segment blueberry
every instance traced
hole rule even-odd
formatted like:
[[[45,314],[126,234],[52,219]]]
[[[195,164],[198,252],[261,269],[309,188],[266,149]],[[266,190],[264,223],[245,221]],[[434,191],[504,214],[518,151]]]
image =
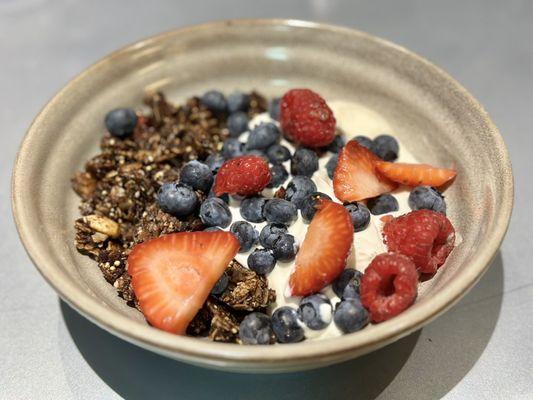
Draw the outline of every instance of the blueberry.
[[[205,226],[219,226],[225,228],[230,225],[232,217],[231,212],[228,205],[221,199],[217,197],[212,197],[205,200],[200,207],[200,218]]]
[[[337,304],[334,314],[334,321],[336,325],[342,332],[347,333],[358,331],[368,324],[369,320],[369,316],[367,310],[364,308],[359,300],[351,299],[346,299]]]
[[[316,204],[319,199],[324,199],[331,200],[331,197],[326,194],[319,192],[314,192],[305,197],[302,203],[301,212],[304,222],[309,223],[313,218],[316,212]]]
[[[270,223],[265,225],[261,231],[259,237],[259,243],[264,247],[268,249],[273,249],[276,243],[283,235],[287,233],[287,228],[284,224],[274,223]]]
[[[338,163],[338,155],[336,154],[330,158],[326,164],[326,170],[329,178],[333,180],[334,172]]]
[[[240,213],[243,218],[248,221],[255,223],[259,223],[265,221],[264,214],[264,207],[268,199],[258,196],[253,197],[246,198],[241,201],[240,209]]]
[[[227,107],[229,112],[232,113],[239,111],[248,111],[250,104],[250,95],[239,91],[236,91],[228,96],[227,101]]]
[[[199,190],[205,193],[208,193],[213,183],[213,175],[209,166],[196,160],[192,160],[183,165],[180,172],[180,183],[186,184],[190,186],[195,190]]]
[[[227,204],[229,204],[229,199],[230,199],[228,194],[226,193],[219,196],[216,196],[212,188],[211,189],[208,194],[207,198],[211,198],[215,197],[219,198],[225,202]]]
[[[295,309],[288,306],[284,306],[275,310],[272,316],[272,327],[277,339],[281,343],[292,343],[302,341],[304,338],[304,330],[299,319],[297,311]]]
[[[211,294],[217,296],[222,294],[226,289],[229,283],[229,277],[225,271],[222,275],[215,284],[215,285],[211,291]]]
[[[269,222],[274,222],[284,224],[288,226],[292,224],[297,218],[297,210],[296,206],[292,203],[286,200],[277,198],[269,199],[264,207],[264,215],[265,219]]]
[[[249,117],[244,111],[238,111],[233,113],[228,117],[227,122],[227,126],[231,137],[238,137],[244,132],[248,130]]]
[[[250,155],[257,156],[263,158],[268,164],[268,158],[266,154],[263,151],[255,149],[253,150],[245,150],[244,154],[246,155]]]
[[[332,288],[335,294],[340,298],[342,298],[343,293],[346,287],[350,281],[360,273],[356,270],[351,268],[345,268],[342,272],[332,284]]]
[[[446,215],[446,204],[443,196],[436,188],[428,186],[419,186],[414,188],[410,194],[408,200],[409,205],[412,210],[427,209],[442,213],[442,214]]]
[[[247,146],[246,144],[247,149],[251,150],[255,149],[262,150],[266,149],[272,145],[278,140],[280,136],[280,132],[278,128],[275,124],[271,123],[265,123],[263,122],[253,128],[250,133],[248,139]]]
[[[285,182],[289,175],[288,172],[285,167],[281,164],[275,164],[277,165],[273,165],[270,169],[271,179],[267,187],[272,188],[277,187],[281,185]]]
[[[305,176],[301,176],[297,175],[299,176],[294,176],[287,186],[285,198],[295,204],[297,208],[301,208],[303,201],[307,195],[317,191],[316,185],[309,177]]]
[[[243,344],[250,345],[261,345],[272,344],[275,338],[270,317],[263,313],[257,312],[252,312],[244,317],[239,327],[239,336]]]
[[[243,154],[244,148],[244,143],[241,143],[238,139],[234,138],[229,138],[224,142],[221,153],[225,159],[229,159],[244,155]]]
[[[275,242],[273,250],[274,257],[279,261],[285,262],[292,261],[295,257],[298,251],[299,247],[293,235],[288,234],[284,234]]]
[[[253,271],[261,275],[265,275],[269,273],[275,268],[276,260],[273,254],[272,250],[266,249],[256,249],[248,256],[247,261],[248,267]]]
[[[215,113],[222,113],[226,112],[227,108],[227,102],[225,97],[220,91],[212,90],[207,92],[201,97],[200,102],[211,111]]]
[[[336,154],[340,152],[344,146],[346,142],[344,136],[340,135],[336,135],[334,139],[325,149]]]
[[[303,298],[300,303],[298,311],[300,318],[307,326],[309,328],[313,330],[320,330],[325,328],[331,323],[333,310],[330,300],[323,294],[318,293]]]
[[[370,222],[370,211],[366,206],[361,203],[354,202],[345,205],[346,210],[349,212],[352,222],[354,228],[354,232],[359,232],[365,230],[368,226]]]
[[[205,160],[204,163],[210,168],[212,173],[216,174],[225,161],[224,157],[221,154],[217,153],[212,153],[214,154],[210,154]]]
[[[374,149],[374,144],[373,140],[367,137],[368,136],[358,135],[360,136],[356,136],[353,140],[357,141],[360,145],[372,151],[373,153]]]
[[[115,109],[107,113],[105,117],[105,126],[112,136],[123,139],[132,135],[138,120],[137,116],[133,109],[127,108],[118,108],[120,109]]]
[[[232,224],[230,228],[230,232],[234,234],[237,238],[240,244],[239,252],[248,252],[253,245],[257,243],[259,234],[257,230],[249,223],[244,221],[237,221]]]
[[[368,200],[367,205],[370,211],[374,215],[379,215],[397,211],[399,208],[398,202],[395,197],[390,194],[384,194]]]
[[[208,232],[216,232],[221,231],[223,230],[219,227],[215,226],[210,226],[212,227],[208,227],[203,230],[203,231]]]
[[[279,120],[280,114],[280,108],[281,98],[273,98],[268,107],[268,111],[271,118],[275,120]]]
[[[157,202],[160,208],[165,212],[173,215],[177,217],[185,217],[190,215],[198,209],[199,201],[197,196],[192,188],[184,184],[170,183],[164,183],[157,192]]]
[[[360,289],[361,279],[363,275],[360,271],[352,270],[356,272],[353,275],[348,281],[342,292],[341,299],[345,300],[348,299],[359,299],[360,293]]]
[[[311,177],[318,168],[318,158],[317,154],[313,151],[305,148],[298,148],[295,152],[291,160],[291,175],[301,175]]]
[[[280,164],[288,160],[290,160],[291,156],[290,150],[286,147],[279,144],[274,144],[268,148],[266,152],[270,162],[273,164]]]
[[[382,159],[386,161],[393,161],[397,159],[399,150],[399,146],[397,140],[393,137],[389,135],[380,135],[375,138],[373,142],[373,150],[376,155]]]

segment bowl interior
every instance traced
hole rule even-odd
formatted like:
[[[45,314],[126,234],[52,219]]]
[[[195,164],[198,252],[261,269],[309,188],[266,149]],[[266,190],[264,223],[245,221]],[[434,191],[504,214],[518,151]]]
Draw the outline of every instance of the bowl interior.
[[[512,205],[512,176],[505,148],[495,128],[478,104],[454,81],[430,64],[400,48],[356,31],[294,21],[245,21],[220,23],[173,32],[140,42],[111,55],[79,76],[48,104],[34,123],[22,146],[14,177],[14,206],[19,231],[31,256],[45,277],[67,301],[95,322],[130,340],[171,356],[200,364],[244,370],[276,370],[302,368],[343,360],[383,345],[412,331],[448,307],[479,278],[499,245],[505,231]],[[279,95],[292,87],[311,87],[328,98],[359,102],[380,115],[391,127],[391,131],[420,161],[458,168],[458,179],[446,192],[449,214],[462,241],[435,277],[424,284],[416,304],[398,318],[363,331],[336,339],[286,346],[281,349],[245,348],[232,345],[198,342],[194,339],[173,336],[148,327],[141,315],[118,298],[113,287],[104,281],[96,264],[88,258],[78,254],[74,246],[73,221],[78,215],[79,200],[70,188],[70,179],[97,150],[103,130],[103,117],[109,109],[121,106],[139,107],[146,91],[161,90],[174,102],[214,87],[227,91],[256,89],[268,96]]]

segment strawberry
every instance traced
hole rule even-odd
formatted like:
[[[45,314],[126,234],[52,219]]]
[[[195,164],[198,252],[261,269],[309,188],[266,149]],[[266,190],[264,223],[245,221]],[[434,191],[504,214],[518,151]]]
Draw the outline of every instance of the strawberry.
[[[228,232],[216,231],[218,232],[184,232],[170,234],[136,245],[128,256],[128,272],[132,278],[132,286],[144,315],[150,324],[157,328],[176,334],[184,334],[188,325],[205,302],[211,290],[239,249],[239,243],[235,236]]]
[[[289,279],[289,287],[292,295],[303,296],[317,292],[338,277],[345,267],[346,260],[350,252],[353,241],[353,225],[348,211],[340,204],[320,198],[317,203],[317,211],[309,226],[304,240],[295,260],[295,268]]]
[[[256,156],[241,156],[226,161],[220,168],[217,174],[213,190],[216,196],[219,196],[226,193],[234,195],[250,196],[259,193],[267,186],[271,179],[270,170],[268,164],[262,157]]]
[[[427,164],[396,163],[383,161],[376,161],[376,169],[384,176],[393,181],[409,186],[417,186],[421,185],[439,187],[451,181],[456,175],[456,171],[452,169],[437,168]]]
[[[340,153],[337,166],[334,173],[333,181],[334,191],[337,198],[344,202],[358,201],[374,197],[394,190],[398,185],[394,182],[376,172],[375,166],[380,160],[378,157],[365,147],[361,145],[355,140],[350,140]]]

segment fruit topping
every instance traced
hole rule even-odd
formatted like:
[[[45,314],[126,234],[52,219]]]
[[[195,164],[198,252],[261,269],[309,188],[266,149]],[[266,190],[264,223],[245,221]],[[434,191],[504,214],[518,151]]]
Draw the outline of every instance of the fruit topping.
[[[267,187],[272,188],[278,187],[282,185],[287,179],[289,175],[285,167],[281,164],[276,164],[271,167],[270,168],[271,180]]]
[[[301,212],[302,217],[305,223],[309,223],[313,218],[316,213],[317,209],[316,207],[320,199],[332,200],[330,196],[326,194],[319,192],[314,192],[305,197],[302,203]]]
[[[273,250],[273,254],[276,260],[284,262],[292,261],[296,256],[298,252],[299,248],[298,244],[294,236],[290,234],[284,234],[274,243]]]
[[[369,314],[358,299],[346,299],[337,304],[334,314],[334,321],[336,326],[344,333],[351,333],[360,330],[368,324],[369,320]]]
[[[195,190],[199,190],[205,193],[209,193],[210,190],[213,183],[213,175],[211,170],[209,166],[196,160],[192,160],[183,165],[180,172],[180,182],[187,185],[191,187]]]
[[[169,183],[164,183],[158,190],[156,199],[159,206],[163,211],[177,217],[185,217],[190,215],[196,211],[199,205],[199,201],[197,196],[193,189],[187,185],[171,182]]]
[[[456,171],[452,169],[439,168],[426,164],[395,163],[382,161],[378,161],[376,164],[376,169],[384,176],[393,181],[409,186],[415,186],[422,185],[439,187],[451,181],[456,175]]]
[[[288,226],[295,222],[297,218],[298,214],[296,206],[292,203],[286,200],[277,198],[272,199],[268,200],[264,208],[264,215],[267,222],[284,224]]]
[[[248,267],[253,271],[261,275],[265,275],[269,273],[274,269],[276,262],[274,255],[272,250],[266,249],[257,248],[248,256],[247,261]]]
[[[111,135],[120,139],[124,139],[132,135],[139,119],[133,109],[127,108],[119,108],[111,111],[106,115],[105,120],[105,125],[107,129]]]
[[[269,160],[272,164],[280,164],[291,159],[291,155],[290,150],[286,147],[282,145],[278,144],[274,144],[268,148],[266,152],[267,156]]]
[[[227,126],[230,133],[231,137],[236,138],[240,136],[244,132],[248,130],[249,118],[247,113],[243,111],[236,111],[229,116],[227,120]]]
[[[270,317],[263,313],[257,312],[252,312],[243,319],[239,327],[239,337],[244,345],[265,345],[274,343],[275,338]]]
[[[259,239],[259,243],[264,247],[268,249],[273,249],[276,243],[280,238],[280,237],[288,232],[287,228],[284,224],[276,223],[269,223],[263,227],[260,233]]]
[[[377,156],[383,160],[388,161],[393,161],[397,159],[399,150],[399,145],[396,139],[389,135],[379,135],[373,140],[371,149]]]
[[[292,157],[291,164],[291,175],[300,175],[310,177],[317,171],[319,166],[318,161],[318,156],[314,151],[304,148],[297,149]]]
[[[227,101],[223,93],[219,91],[215,90],[211,90],[203,94],[199,102],[215,114],[219,114],[223,113],[227,111]]]
[[[270,171],[267,162],[260,157],[256,156],[242,156],[231,159],[225,162],[219,170],[215,179],[214,191],[217,196],[225,193],[246,196],[253,195],[260,192],[267,186],[270,181]]]
[[[221,199],[217,197],[207,198],[201,205],[199,214],[201,220],[205,226],[218,226],[224,228],[230,225],[232,219],[232,215],[230,210],[226,202]]]
[[[410,194],[408,200],[409,205],[412,210],[427,209],[442,213],[442,214],[446,215],[446,204],[443,196],[436,188],[428,186],[418,186],[413,189]]]
[[[286,190],[286,194],[285,198],[293,203],[297,208],[301,208],[304,199],[310,194],[317,191],[316,185],[309,177],[297,175],[298,176],[294,176],[287,186]]]
[[[271,318],[273,330],[279,343],[290,343],[299,342],[304,339],[304,330],[297,311],[293,308],[288,306],[284,306],[275,310]]]
[[[246,220],[250,222],[257,223],[263,222],[265,220],[264,215],[264,207],[268,199],[260,196],[254,196],[252,197],[248,197],[242,200],[240,206],[240,215]]]
[[[257,243],[259,234],[257,230],[249,223],[245,221],[237,221],[232,224],[230,228],[230,232],[234,234],[240,243],[240,247],[239,252],[247,252]]]
[[[398,211],[399,207],[398,201],[393,195],[389,194],[382,194],[382,195],[369,199],[367,203],[368,208],[370,212],[374,215],[379,215],[393,212]]]

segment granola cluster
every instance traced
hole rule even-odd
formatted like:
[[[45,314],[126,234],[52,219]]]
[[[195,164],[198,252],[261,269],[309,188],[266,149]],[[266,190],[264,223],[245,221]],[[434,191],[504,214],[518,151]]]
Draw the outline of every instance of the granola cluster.
[[[77,172],[72,180],[72,188],[81,197],[80,211],[82,216],[75,221],[75,243],[79,252],[90,257],[96,261],[105,279],[116,288],[119,295],[131,306],[139,308],[131,284],[131,279],[127,271],[127,259],[130,249],[136,244],[168,233],[199,230],[203,228],[201,221],[196,214],[182,220],[162,211],[155,202],[155,194],[163,183],[178,180],[180,165],[192,159],[204,160],[208,155],[220,151],[224,140],[230,135],[226,126],[226,116],[214,114],[204,107],[196,97],[191,98],[182,105],[176,106],[167,101],[162,93],[157,93],[146,98],[144,103],[151,109],[146,115],[141,116],[132,137],[119,139],[107,134],[101,140],[99,153],[87,162],[83,171]],[[213,341],[238,342],[238,325],[246,313],[256,310],[263,310],[275,300],[275,292],[269,288],[265,278],[233,261],[228,267],[230,285],[219,298],[210,297],[189,326],[188,334],[196,336],[208,336]],[[252,91],[249,113],[251,117],[266,110],[266,99]],[[207,195],[197,191],[200,200]]]

